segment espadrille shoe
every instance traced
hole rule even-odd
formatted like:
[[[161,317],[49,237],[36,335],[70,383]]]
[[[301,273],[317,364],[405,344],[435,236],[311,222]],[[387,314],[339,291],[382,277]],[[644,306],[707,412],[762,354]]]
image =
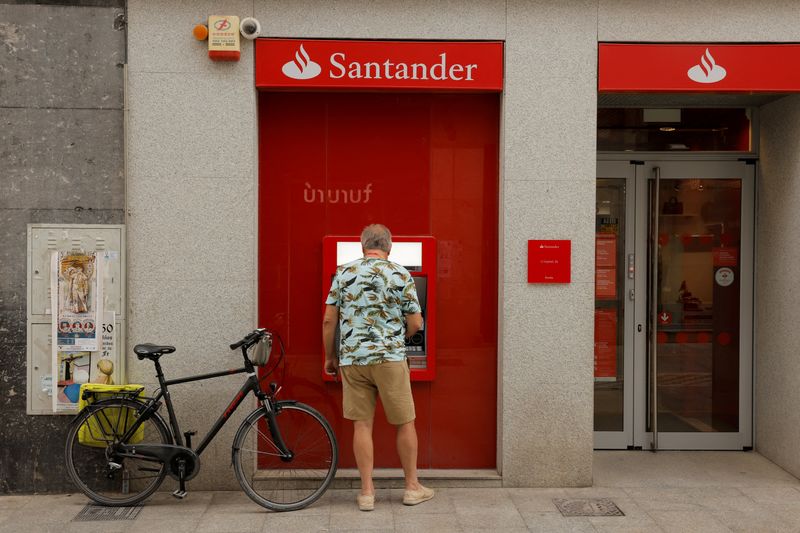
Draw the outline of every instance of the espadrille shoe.
[[[374,495],[362,495],[358,494],[356,498],[359,510],[364,511],[370,511],[374,510]]]
[[[434,490],[420,485],[420,489],[414,490],[406,490],[404,494],[403,501],[403,505],[416,505],[432,499],[434,496]]]

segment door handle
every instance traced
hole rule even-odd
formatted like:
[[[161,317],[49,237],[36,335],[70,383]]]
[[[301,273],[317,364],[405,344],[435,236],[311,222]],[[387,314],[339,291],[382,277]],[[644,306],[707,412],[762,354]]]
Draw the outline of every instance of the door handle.
[[[641,333],[643,328],[642,324],[638,324],[637,326],[637,330],[640,334]]]

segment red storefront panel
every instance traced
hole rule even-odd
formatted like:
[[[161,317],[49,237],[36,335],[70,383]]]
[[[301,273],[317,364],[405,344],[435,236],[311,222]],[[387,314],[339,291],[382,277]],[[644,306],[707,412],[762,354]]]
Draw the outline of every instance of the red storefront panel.
[[[800,59],[800,44],[631,44],[601,43],[599,49],[599,70],[598,83],[600,92],[742,92],[746,93],[765,92],[800,92],[800,71],[795,67]]]
[[[436,376],[434,381],[413,383],[420,443],[419,467],[426,468],[494,468],[496,447],[497,275],[499,98],[491,94],[349,93],[260,93],[259,98],[260,153],[259,324],[278,331],[286,343],[287,354],[283,396],[305,402],[319,409],[331,421],[340,442],[341,467],[353,467],[351,424],[341,417],[341,384],[324,382],[320,370],[322,302],[322,238],[326,235],[358,235],[366,223],[384,222],[397,235],[433,235],[437,240],[438,283],[437,287]],[[376,467],[398,467],[394,431],[379,412],[376,418]]]
[[[380,41],[295,39],[258,39],[255,44],[256,88],[304,90],[309,89],[363,89],[438,90],[501,91],[503,86],[503,42],[451,41]]]

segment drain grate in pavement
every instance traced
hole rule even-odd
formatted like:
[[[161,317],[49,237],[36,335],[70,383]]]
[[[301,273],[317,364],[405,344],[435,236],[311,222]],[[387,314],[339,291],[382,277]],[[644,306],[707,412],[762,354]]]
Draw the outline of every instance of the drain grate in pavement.
[[[87,504],[73,519],[73,521],[108,521],[131,520],[135,520],[143,506],[109,507],[91,504]]]
[[[563,516],[567,517],[588,516],[624,516],[624,514],[611,499],[600,498],[598,499],[554,499],[553,501]]]

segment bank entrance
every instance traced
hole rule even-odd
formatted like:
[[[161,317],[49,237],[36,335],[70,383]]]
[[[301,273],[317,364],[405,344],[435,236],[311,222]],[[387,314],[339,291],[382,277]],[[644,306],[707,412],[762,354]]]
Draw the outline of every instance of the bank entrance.
[[[603,449],[746,449],[752,446],[752,373],[754,209],[756,159],[752,139],[752,109],[740,108],[612,108],[599,110],[598,131],[600,153],[597,166],[595,327],[595,447]]]

